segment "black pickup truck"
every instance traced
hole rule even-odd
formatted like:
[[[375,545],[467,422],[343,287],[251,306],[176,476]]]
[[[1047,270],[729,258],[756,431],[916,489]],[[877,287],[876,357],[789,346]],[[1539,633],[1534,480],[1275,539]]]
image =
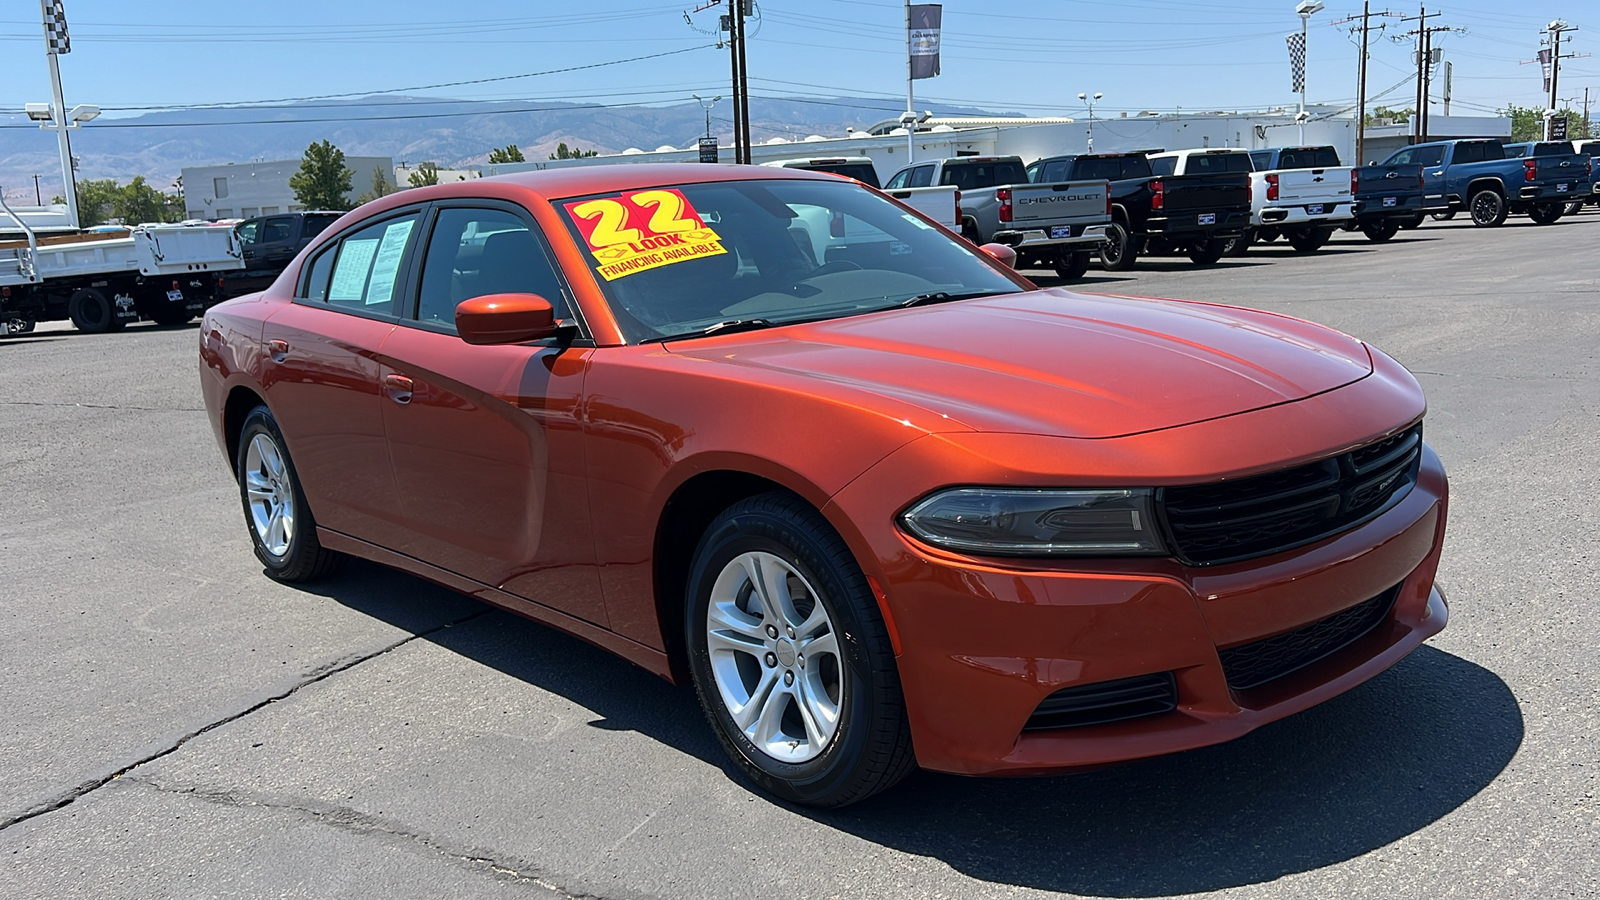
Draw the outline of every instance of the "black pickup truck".
[[[319,234],[344,213],[336,211],[299,211],[285,214],[259,217],[246,220],[233,227],[243,253],[244,271],[229,272],[224,279],[222,293],[229,298],[260,291],[270,286],[296,256]]]
[[[1099,253],[1101,265],[1111,271],[1129,270],[1142,252],[1183,252],[1198,266],[1218,262],[1230,240],[1243,234],[1250,221],[1249,174],[1228,172],[1174,176],[1157,176],[1145,152],[1045,157],[1026,168],[1030,182],[1043,183],[1084,179],[1106,179],[1111,185],[1113,219]]]

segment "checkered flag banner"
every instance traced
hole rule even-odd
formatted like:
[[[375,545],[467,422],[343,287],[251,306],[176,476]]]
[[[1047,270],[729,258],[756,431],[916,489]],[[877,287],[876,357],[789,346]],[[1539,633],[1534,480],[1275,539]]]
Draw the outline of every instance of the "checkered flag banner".
[[[62,0],[41,0],[47,44],[47,53],[51,55],[63,55],[70,52],[70,39]]]
[[[1298,93],[1305,90],[1306,39],[1304,35],[1296,33],[1285,36],[1288,48],[1292,71],[1293,92]]]

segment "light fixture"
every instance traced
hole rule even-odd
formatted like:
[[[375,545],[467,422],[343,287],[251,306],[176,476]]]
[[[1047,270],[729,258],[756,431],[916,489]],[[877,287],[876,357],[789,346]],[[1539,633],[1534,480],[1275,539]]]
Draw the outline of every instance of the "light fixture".
[[[25,110],[26,114],[30,120],[41,122],[48,122],[53,121],[53,115],[51,105],[46,103],[25,103]]]
[[[1310,16],[1325,9],[1325,4],[1319,0],[1304,0],[1296,6],[1295,12],[1302,16]]]
[[[101,110],[97,105],[87,104],[80,104],[75,106],[69,111],[68,116],[69,121],[79,123],[84,123],[92,120],[100,116]]]

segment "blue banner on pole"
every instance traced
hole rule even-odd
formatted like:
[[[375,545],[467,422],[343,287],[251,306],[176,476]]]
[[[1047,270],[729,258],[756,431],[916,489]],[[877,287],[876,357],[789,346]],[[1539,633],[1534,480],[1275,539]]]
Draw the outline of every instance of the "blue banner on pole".
[[[911,79],[924,79],[936,76],[940,73],[940,61],[939,56],[942,4],[921,4],[910,6],[909,23],[910,35]]]

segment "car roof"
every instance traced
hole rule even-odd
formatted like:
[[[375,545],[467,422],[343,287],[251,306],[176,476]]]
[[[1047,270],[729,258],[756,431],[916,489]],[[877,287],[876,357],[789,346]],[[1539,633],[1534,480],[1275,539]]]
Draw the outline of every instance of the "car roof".
[[[688,163],[643,163],[600,165],[529,171],[480,179],[449,186],[499,183],[524,188],[549,199],[625,191],[676,184],[771,179],[808,179],[837,181],[837,176],[797,168]]]

